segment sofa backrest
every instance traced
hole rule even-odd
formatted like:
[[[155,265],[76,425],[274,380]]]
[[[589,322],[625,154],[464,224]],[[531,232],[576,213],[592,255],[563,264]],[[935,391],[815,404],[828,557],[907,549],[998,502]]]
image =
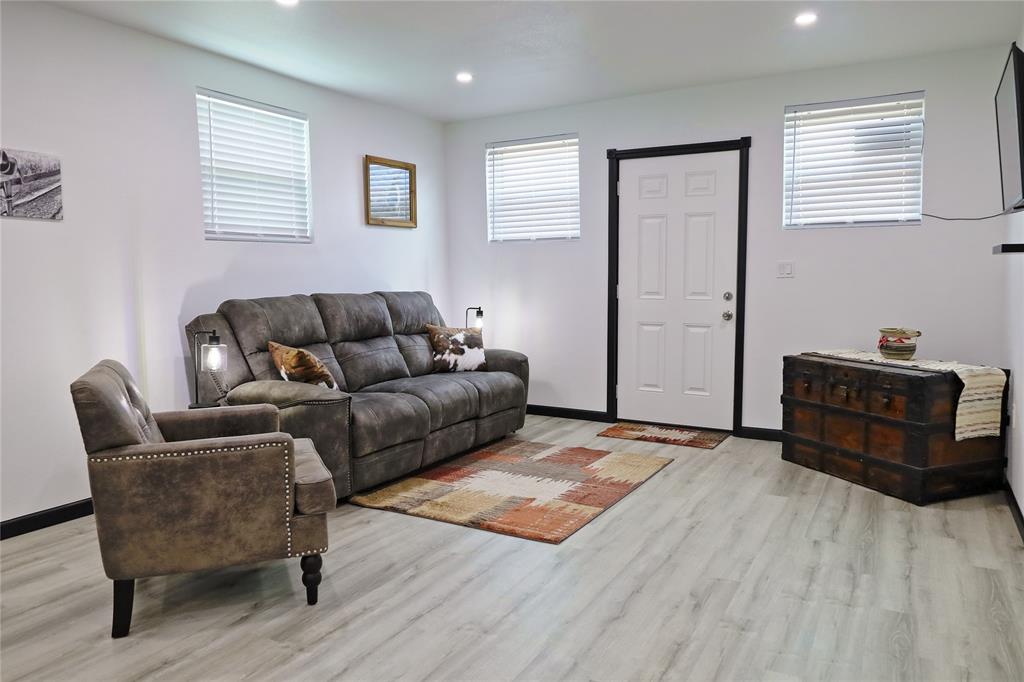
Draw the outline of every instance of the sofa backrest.
[[[444,320],[434,304],[429,292],[377,292],[385,301],[392,323],[396,343],[405,360],[411,375],[415,377],[433,372],[433,352],[426,329],[427,324],[444,326]]]
[[[313,294],[312,298],[320,313],[328,340],[347,380],[348,390],[358,391],[367,386],[389,380],[411,376],[410,372],[394,338],[391,318],[383,297],[378,294]]]
[[[199,329],[216,329],[228,351],[227,370],[215,375],[205,372],[200,374],[198,403],[219,403],[232,388],[252,380],[280,379],[267,348],[270,341],[308,350],[321,360],[344,391],[356,391],[387,380],[426,374],[433,371],[432,351],[426,331],[426,324],[444,325],[444,320],[427,292],[377,292],[368,294],[328,294],[298,295],[253,299],[234,299],[223,302],[217,312],[198,316],[185,327],[190,350],[194,332]]]
[[[268,350],[268,345],[271,341],[309,351],[324,364],[342,390],[349,390],[345,376],[329,344],[323,322],[315,304],[309,295],[297,295],[252,299],[232,299],[221,304],[217,311],[229,322],[249,368],[255,380],[281,379]]]

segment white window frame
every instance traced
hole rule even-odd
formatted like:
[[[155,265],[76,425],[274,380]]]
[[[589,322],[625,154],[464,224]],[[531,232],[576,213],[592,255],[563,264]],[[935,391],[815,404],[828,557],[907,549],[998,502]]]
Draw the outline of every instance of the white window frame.
[[[310,162],[310,143],[308,119],[306,114],[221,92],[199,87],[196,91],[197,122],[200,147],[200,164],[202,187],[204,237],[206,240],[291,243],[313,243],[313,216]],[[260,218],[244,219],[243,223],[232,224],[218,220],[217,181],[220,174],[223,182],[230,178],[227,172],[217,170],[217,153],[211,102],[285,119],[293,123],[301,123],[304,146],[303,154],[304,168],[299,178],[289,178],[284,174],[262,173],[263,177],[276,183],[299,182],[304,191],[292,192],[297,197],[304,196],[305,206],[304,222],[299,220],[294,228],[274,226],[268,228],[277,232],[261,231]],[[255,191],[256,200],[242,200],[238,203],[252,203],[252,208],[242,208],[247,213],[257,213],[262,209],[270,210],[271,204],[261,205],[258,199],[259,186],[255,186],[250,192]],[[201,107],[204,99],[210,101],[206,105],[208,112],[205,122]],[[204,148],[204,125],[209,148]],[[282,233],[290,228],[294,234]],[[258,185],[259,180],[253,180],[254,185]]]
[[[579,176],[580,168],[580,142],[578,133],[560,134],[487,143],[485,147],[485,181],[487,234],[489,242],[558,240],[563,241],[579,240],[581,235],[581,209]],[[576,156],[575,169],[575,218],[570,211],[560,210],[556,206],[552,211],[570,215],[558,219],[571,221],[562,225],[544,227],[542,223],[544,217],[541,213],[536,230],[514,234],[495,232],[495,196],[496,192],[494,168],[496,150],[514,149],[518,147],[565,141],[573,143]],[[526,204],[522,211],[532,207],[539,212],[543,210]]]
[[[924,202],[924,155],[925,91],[917,91],[898,94],[785,107],[783,147],[783,212],[782,221],[784,229],[804,229],[860,227],[920,226]],[[805,121],[815,114],[831,110],[849,110],[846,117],[857,116],[856,108],[875,107],[880,110],[884,106],[894,109],[903,102],[913,103],[904,110],[916,110],[919,102],[920,114],[908,117],[904,127],[906,153],[902,155],[917,166],[902,171],[906,179],[901,182],[897,171],[891,171],[891,175],[879,176],[877,191],[861,190],[858,195],[887,194],[887,198],[876,198],[876,201],[905,202],[903,207],[890,206],[892,214],[907,213],[906,219],[884,219],[850,216],[848,220],[825,222],[809,222],[793,218],[793,208],[798,202],[796,196],[802,182],[826,182],[827,171],[808,169],[801,170],[797,162],[796,137],[802,116]],[[892,165],[899,153],[891,151],[900,147],[887,147],[886,157],[878,162]],[[834,164],[849,164],[848,158],[834,160]],[[862,201],[871,204],[866,198],[846,201]],[[812,189],[807,191],[825,192],[827,189]],[[863,116],[865,122],[872,120],[868,116]],[[831,153],[843,153],[839,148]],[[917,201],[916,208],[910,202]],[[898,142],[892,139],[884,142]],[[836,148],[843,146],[837,142]]]

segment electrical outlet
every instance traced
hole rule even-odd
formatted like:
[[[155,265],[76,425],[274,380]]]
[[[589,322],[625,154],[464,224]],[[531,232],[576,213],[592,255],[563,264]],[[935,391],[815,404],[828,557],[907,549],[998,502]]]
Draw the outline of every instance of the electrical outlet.
[[[795,264],[791,261],[777,261],[777,278],[793,278],[795,275]]]

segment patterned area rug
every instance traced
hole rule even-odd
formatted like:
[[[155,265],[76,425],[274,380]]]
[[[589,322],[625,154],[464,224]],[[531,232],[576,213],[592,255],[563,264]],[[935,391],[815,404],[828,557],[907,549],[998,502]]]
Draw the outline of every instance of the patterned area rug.
[[[685,446],[707,449],[713,449],[731,435],[726,432],[650,425],[621,422],[602,431],[598,436]]]
[[[553,544],[560,543],[638,487],[670,462],[668,458],[639,454],[560,446],[508,438],[469,454],[366,494],[354,495],[349,501],[361,506],[394,511]]]

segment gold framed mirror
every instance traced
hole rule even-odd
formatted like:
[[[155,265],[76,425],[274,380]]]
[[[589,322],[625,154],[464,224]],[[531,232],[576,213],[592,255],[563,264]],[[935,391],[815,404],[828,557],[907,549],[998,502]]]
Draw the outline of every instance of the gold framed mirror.
[[[364,158],[364,195],[366,224],[372,225],[413,228],[417,227],[416,206],[416,168],[415,164],[367,155]]]

